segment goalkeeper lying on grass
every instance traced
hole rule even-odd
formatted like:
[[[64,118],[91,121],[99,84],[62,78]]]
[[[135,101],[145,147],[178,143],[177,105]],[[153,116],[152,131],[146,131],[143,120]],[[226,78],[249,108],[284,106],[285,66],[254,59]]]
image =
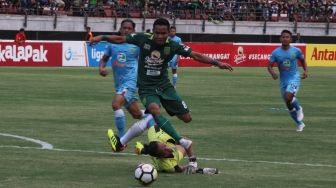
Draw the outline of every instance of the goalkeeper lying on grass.
[[[108,129],[108,137],[114,151],[122,151],[130,140],[138,136],[148,129],[148,136],[149,144],[143,144],[137,141],[135,148],[135,152],[140,155],[141,154],[150,155],[152,159],[154,167],[160,172],[184,172],[188,174],[198,173],[205,174],[218,174],[218,169],[214,168],[198,168],[196,158],[193,154],[192,145],[186,150],[180,145],[176,144],[176,141],[166,133],[159,129],[157,130],[155,122],[151,115],[146,115],[148,116],[139,121],[133,124],[128,130],[124,136],[120,138],[113,133],[112,129]],[[186,155],[189,157],[189,163],[185,165],[180,164],[182,160]]]

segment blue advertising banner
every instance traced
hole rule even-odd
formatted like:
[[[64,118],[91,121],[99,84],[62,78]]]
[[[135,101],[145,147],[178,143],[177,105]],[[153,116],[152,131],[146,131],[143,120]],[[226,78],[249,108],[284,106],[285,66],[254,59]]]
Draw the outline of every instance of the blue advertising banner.
[[[88,41],[86,46],[87,48],[87,58],[89,63],[89,67],[98,67],[99,65],[100,60],[102,57],[104,53],[106,47],[108,43],[106,42],[102,42],[92,45],[91,46],[89,42]],[[111,66],[109,63],[108,66]]]

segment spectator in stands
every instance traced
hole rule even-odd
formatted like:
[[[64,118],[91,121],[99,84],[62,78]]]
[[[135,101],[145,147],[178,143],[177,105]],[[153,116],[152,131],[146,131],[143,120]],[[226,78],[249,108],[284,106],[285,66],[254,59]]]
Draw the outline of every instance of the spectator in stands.
[[[63,9],[65,6],[65,2],[61,0],[55,0],[56,5],[59,9]]]
[[[82,8],[84,8],[84,5],[82,0],[73,0],[72,8],[73,14],[73,16],[83,16]]]
[[[298,34],[297,32],[295,43],[304,43],[304,42],[301,37],[299,32]]]
[[[90,41],[93,37],[93,33],[92,35],[91,28],[90,27],[86,27],[86,31],[87,31],[85,38],[85,41]]]
[[[22,9],[29,9],[31,6],[31,0],[20,0],[20,5]]]
[[[21,28],[18,33],[17,33],[15,38],[15,42],[19,44],[24,44],[26,40],[26,37],[24,28]]]

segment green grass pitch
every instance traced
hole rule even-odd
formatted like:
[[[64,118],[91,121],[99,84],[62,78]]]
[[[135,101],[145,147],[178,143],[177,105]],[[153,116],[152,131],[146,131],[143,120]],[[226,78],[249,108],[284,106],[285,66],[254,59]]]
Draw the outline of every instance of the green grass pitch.
[[[336,187],[336,69],[310,67],[308,79],[302,81],[298,97],[304,109],[306,127],[303,133],[295,132],[295,125],[286,111],[279,93],[278,82],[271,79],[265,68],[236,68],[232,73],[214,68],[179,68],[179,76],[178,91],[191,110],[193,118],[192,123],[186,124],[173,117],[168,117],[181,134],[194,140],[194,149],[199,159],[198,164],[202,167],[218,167],[221,173],[213,176],[201,175],[169,174],[159,173],[158,180],[150,187],[226,187],[292,188],[313,187]],[[106,78],[99,76],[97,68],[16,68],[0,67],[0,187],[9,188],[45,188],[72,187],[76,188],[127,187],[142,187],[134,178],[134,170],[138,163],[151,162],[149,157],[132,155],[135,141],[146,141],[146,133],[131,142],[122,154],[112,154],[107,142],[106,129],[114,127],[111,106],[113,91],[111,74]],[[16,138],[12,135],[40,140],[52,144],[55,149],[49,150],[41,149],[41,145],[21,138]],[[127,114],[128,125],[135,121]]]

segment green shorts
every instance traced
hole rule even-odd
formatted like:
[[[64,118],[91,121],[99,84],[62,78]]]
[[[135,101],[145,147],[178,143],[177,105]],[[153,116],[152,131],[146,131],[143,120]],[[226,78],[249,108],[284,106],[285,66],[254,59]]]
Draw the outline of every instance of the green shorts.
[[[149,104],[154,103],[155,103],[161,106],[162,105],[170,116],[178,115],[182,115],[190,112],[186,104],[178,95],[176,91],[173,87],[168,87],[164,89],[148,90],[144,90],[141,92],[139,92],[140,99],[143,105],[147,108]]]

